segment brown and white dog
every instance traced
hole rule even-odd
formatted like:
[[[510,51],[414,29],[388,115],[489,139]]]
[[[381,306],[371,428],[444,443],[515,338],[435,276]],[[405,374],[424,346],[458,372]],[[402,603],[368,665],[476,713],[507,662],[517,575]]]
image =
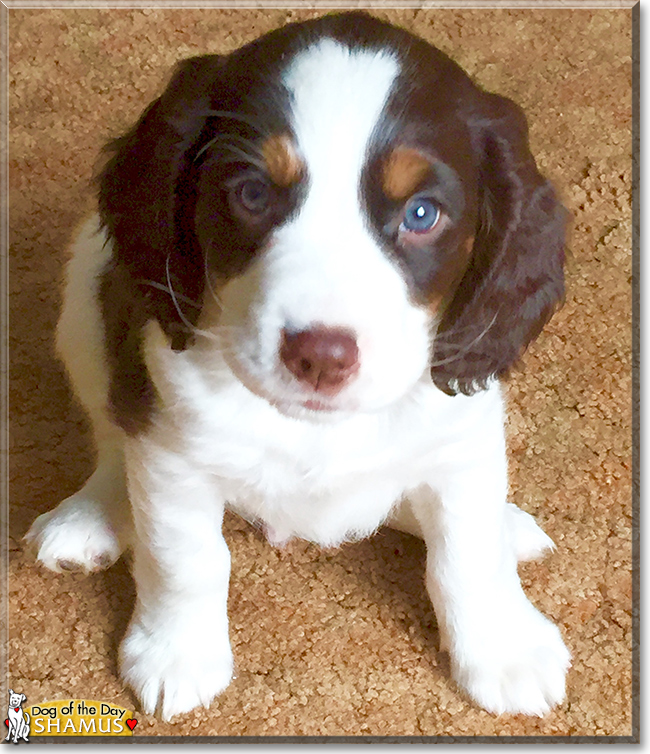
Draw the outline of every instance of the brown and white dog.
[[[85,223],[74,240],[57,343],[78,394],[92,419],[98,453],[97,469],[82,489],[35,522],[27,536],[42,563],[55,571],[106,567],[133,545],[137,603],[120,652],[121,673],[148,713],[160,708],[165,719],[209,702],[231,681],[233,666],[226,609],[230,556],[221,529],[226,506],[264,527],[274,545],[296,536],[327,546],[370,535],[384,522],[419,533],[427,543],[427,585],[456,682],[487,711],[542,715],[564,698],[569,655],[558,630],[526,598],[517,575],[517,560],[537,556],[553,545],[527,514],[508,503],[503,406],[499,383],[562,301],[566,212],[530,155],[525,118],[514,102],[478,88],[453,61],[419,37],[356,11],[287,25],[226,56],[208,55],[181,62],[164,93],[150,105],[134,128],[112,144],[100,180],[98,214]]]

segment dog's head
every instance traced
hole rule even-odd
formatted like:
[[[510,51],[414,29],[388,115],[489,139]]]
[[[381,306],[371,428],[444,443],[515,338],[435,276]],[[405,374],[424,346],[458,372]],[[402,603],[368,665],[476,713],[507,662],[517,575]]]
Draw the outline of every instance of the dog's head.
[[[9,708],[18,708],[26,698],[24,694],[15,693],[13,690],[9,690]]]
[[[128,424],[151,408],[145,376],[138,383],[139,332],[148,319],[156,318],[178,351],[203,332],[222,333],[232,368],[250,388],[286,410],[370,410],[387,405],[404,395],[427,371],[442,391],[470,393],[507,372],[552,314],[563,295],[565,213],[549,183],[541,176],[529,151],[525,119],[514,102],[478,88],[453,61],[421,39],[363,13],[345,13],[283,27],[226,56],[204,56],[181,62],[165,92],[149,107],[133,130],[112,145],[112,156],[101,174],[100,211],[116,250],[115,262],[101,288],[109,340],[113,411]]]

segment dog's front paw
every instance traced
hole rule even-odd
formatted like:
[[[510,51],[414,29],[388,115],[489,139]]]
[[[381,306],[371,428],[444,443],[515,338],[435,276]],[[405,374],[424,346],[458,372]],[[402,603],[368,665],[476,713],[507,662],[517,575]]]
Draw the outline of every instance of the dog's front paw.
[[[37,560],[54,572],[79,571],[90,573],[106,568],[118,559],[124,548],[107,516],[105,509],[102,504],[77,493],[64,501],[56,508],[38,517],[25,536],[25,541],[29,550],[35,553]]]
[[[506,504],[506,523],[518,562],[534,560],[555,549],[555,545],[553,541],[541,528],[532,516],[511,503]]]
[[[565,677],[570,664],[570,654],[565,646],[558,628],[529,604],[515,612],[505,611],[499,617],[499,625],[474,635],[470,646],[458,646],[452,655],[452,670],[455,681],[482,707],[493,714],[509,713],[542,716],[565,699]],[[486,624],[495,622],[491,618]]]
[[[233,674],[233,658],[228,639],[219,638],[219,631],[211,631],[211,627],[198,617],[196,621],[158,621],[155,627],[143,625],[141,621],[134,619],[120,648],[120,669],[123,680],[132,688],[146,713],[151,714],[160,711],[164,720],[169,720],[175,715],[187,712],[201,705],[207,708],[213,699],[229,685]]]

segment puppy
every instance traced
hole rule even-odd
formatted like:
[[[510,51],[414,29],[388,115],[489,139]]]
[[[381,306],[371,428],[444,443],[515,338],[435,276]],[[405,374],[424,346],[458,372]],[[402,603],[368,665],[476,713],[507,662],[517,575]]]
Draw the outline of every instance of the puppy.
[[[8,722],[9,732],[4,740],[12,740],[15,744],[22,738],[25,742],[29,742],[30,724],[30,717],[21,707],[22,703],[26,698],[24,694],[19,694],[10,689],[9,692]]]
[[[105,568],[131,545],[138,601],[120,651],[120,672],[148,714],[159,708],[166,719],[210,701],[230,684],[233,668],[226,610],[230,557],[221,529],[225,507],[262,526],[274,545],[298,537],[329,547],[370,535],[385,521],[424,537],[427,548],[426,582],[455,680],[477,704],[494,713],[543,714],[564,699],[569,655],[557,628],[531,605],[520,586],[516,560],[537,556],[553,545],[528,515],[508,503],[503,404],[499,383],[562,300],[566,212],[530,156],[525,118],[514,102],[481,89],[447,56],[417,37],[363,13],[353,12],[287,25],[226,56],[210,55],[185,60],[133,129],[110,145],[99,181],[98,213],[85,222],[74,241],[56,342],[78,395],[92,420],[98,455],[97,469],[81,490],[35,521],[27,536],[42,563],[54,571]]]

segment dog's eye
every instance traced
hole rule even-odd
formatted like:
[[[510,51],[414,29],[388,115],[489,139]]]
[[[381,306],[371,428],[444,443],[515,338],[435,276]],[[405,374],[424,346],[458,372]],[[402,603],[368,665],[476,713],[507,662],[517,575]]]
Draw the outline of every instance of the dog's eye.
[[[271,194],[270,186],[264,180],[257,178],[249,178],[241,183],[236,190],[236,196],[238,201],[247,212],[257,215],[264,213],[270,204]]]
[[[431,231],[439,222],[441,215],[441,211],[438,205],[432,199],[420,197],[412,199],[409,201],[405,208],[400,230],[412,233],[425,233]]]

